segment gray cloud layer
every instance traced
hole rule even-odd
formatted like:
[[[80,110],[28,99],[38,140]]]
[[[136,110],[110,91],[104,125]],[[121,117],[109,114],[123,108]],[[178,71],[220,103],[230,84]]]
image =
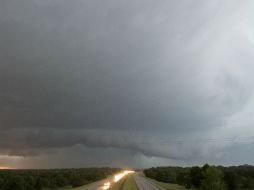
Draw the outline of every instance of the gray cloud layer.
[[[222,138],[238,135],[230,132],[229,123],[234,121],[234,116],[244,112],[246,106],[252,99],[253,45],[254,41],[251,6],[253,2],[223,1],[135,1],[87,1],[75,0],[35,1],[27,0],[21,1],[0,1],[0,131],[3,136],[0,141],[0,150],[2,155],[36,155],[49,149],[65,148],[80,144],[90,147],[111,147],[130,150],[150,156],[162,157],[171,159],[192,160],[204,158],[215,151],[219,154],[233,144],[224,141],[212,142],[193,142],[192,139]],[[242,131],[251,131],[252,120]],[[240,120],[245,121],[249,116],[245,113]],[[179,143],[179,139],[191,139],[191,141]]]

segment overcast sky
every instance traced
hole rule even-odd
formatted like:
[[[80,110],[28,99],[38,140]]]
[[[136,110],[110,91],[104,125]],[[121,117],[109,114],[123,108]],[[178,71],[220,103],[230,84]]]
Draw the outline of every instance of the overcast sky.
[[[84,167],[91,166],[119,166],[146,167],[162,165],[188,165],[209,163],[226,165],[239,164],[254,164],[254,76],[254,2],[250,0],[174,0],[168,1],[158,0],[13,0],[0,0],[0,161],[0,165],[18,168]]]

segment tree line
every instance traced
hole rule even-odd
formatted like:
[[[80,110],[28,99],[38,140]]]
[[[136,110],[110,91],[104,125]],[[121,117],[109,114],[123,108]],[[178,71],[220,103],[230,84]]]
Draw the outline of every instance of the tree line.
[[[249,190],[254,189],[254,166],[247,165],[226,167],[220,166],[210,166],[207,164],[202,167],[197,166],[191,167],[160,167],[145,169],[144,173],[147,177],[152,178],[159,181],[169,183],[173,183],[185,186],[187,188],[193,188],[203,190]]]
[[[56,189],[62,187],[68,186],[75,187],[81,186],[95,181],[100,180],[119,171],[121,169],[111,168],[83,168],[81,169],[56,169],[34,170],[0,170],[0,190],[33,190],[52,189]]]

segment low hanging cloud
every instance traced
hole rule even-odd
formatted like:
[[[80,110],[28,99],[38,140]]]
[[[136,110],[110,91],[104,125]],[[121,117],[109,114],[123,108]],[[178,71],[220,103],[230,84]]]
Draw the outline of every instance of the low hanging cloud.
[[[7,155],[16,156],[37,156],[44,152],[50,152],[50,150],[56,151],[58,149],[73,147],[76,145],[83,145],[87,147],[111,148],[126,149],[136,153],[141,153],[149,157],[158,157],[182,160],[188,160],[204,158],[204,157],[209,156],[209,152],[213,150],[219,152],[223,151],[223,149],[231,144],[223,141],[215,142],[211,140],[202,139],[204,140],[170,139],[165,138],[161,135],[157,136],[157,135],[135,133],[122,133],[111,131],[81,130],[65,130],[41,129],[34,131],[30,129],[17,129],[4,132],[0,142],[0,151]],[[8,140],[12,137],[12,141]]]
[[[0,133],[3,134],[0,142],[0,155],[22,155],[26,156],[37,155],[47,150],[74,146],[80,144],[90,147],[112,147],[131,150],[150,156],[162,157],[171,159],[192,160],[204,158],[212,152],[223,152],[228,147],[234,146],[234,143],[217,142],[209,143],[186,141],[178,142],[179,137],[189,139],[206,139],[217,133],[216,139],[228,138],[228,130],[220,133],[234,116],[245,110],[248,103],[252,98],[253,88],[253,27],[251,20],[253,14],[250,8],[253,3],[249,1],[242,2],[234,1],[187,1],[137,1],[83,1],[79,0],[36,1],[26,0],[22,2],[14,0],[0,2],[0,50]],[[243,115],[240,120],[245,120],[248,115]],[[161,141],[162,136],[165,140]]]

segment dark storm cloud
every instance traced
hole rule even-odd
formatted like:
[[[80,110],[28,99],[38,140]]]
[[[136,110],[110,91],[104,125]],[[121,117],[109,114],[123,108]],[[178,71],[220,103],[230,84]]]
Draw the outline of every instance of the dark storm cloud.
[[[17,1],[13,0],[0,3],[0,117],[0,128],[2,136],[0,148],[2,154],[21,155],[33,155],[51,148],[70,147],[79,144],[94,147],[111,147],[128,149],[148,155],[177,159],[192,159],[206,155],[205,148],[210,146],[203,143],[183,145],[168,142],[165,146],[158,139],[165,135],[175,139],[174,135],[196,137],[193,133],[203,131],[202,135],[206,137],[208,133],[221,128],[231,116],[241,110],[250,98],[253,90],[247,82],[250,70],[245,69],[250,62],[251,55],[250,36],[239,30],[238,15],[243,19],[247,16],[243,15],[248,3],[239,6],[237,2],[230,3],[194,1],[183,2],[173,1],[168,2],[160,1],[58,1]],[[215,145],[210,150],[219,149],[225,145]],[[150,143],[148,137],[156,139]],[[228,36],[228,28],[232,30]],[[239,66],[239,62],[247,65]],[[142,132],[149,134],[141,136]]]
[[[130,133],[125,133],[110,131],[86,130],[68,130],[40,129],[34,130],[28,129],[26,130],[22,129],[11,130],[2,134],[3,136],[0,141],[0,151],[8,155],[17,156],[37,156],[42,152],[48,152],[48,153],[57,148],[67,148],[72,147],[78,144],[81,145],[86,145],[87,147],[94,148],[98,147],[103,148],[110,148],[125,149],[130,151],[134,154],[141,153],[149,157],[154,156],[174,159],[187,160],[202,158],[207,156],[206,149],[210,146],[209,150],[221,148],[227,145],[218,142],[211,145],[202,141],[188,141],[188,144],[181,140],[173,141],[157,136],[154,134],[150,134]],[[12,141],[8,140],[12,138]]]

